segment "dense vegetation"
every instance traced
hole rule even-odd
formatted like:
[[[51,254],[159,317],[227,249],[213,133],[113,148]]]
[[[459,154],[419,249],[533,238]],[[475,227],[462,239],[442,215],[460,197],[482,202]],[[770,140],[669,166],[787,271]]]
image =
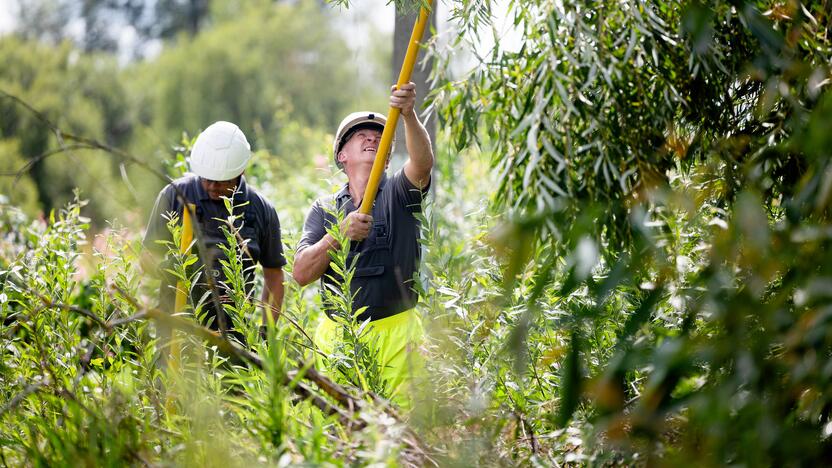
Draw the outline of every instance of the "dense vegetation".
[[[385,394],[370,356],[346,349],[334,358],[345,372],[325,377],[314,372],[308,334],[321,314],[317,288],[288,283],[284,315],[258,340],[256,305],[235,288],[232,315],[251,347],[236,347],[206,334],[187,317],[171,317],[155,308],[155,286],[138,269],[140,221],[121,218],[103,232],[106,196],[94,211],[78,199],[40,220],[27,216],[64,198],[84,174],[66,169],[78,155],[59,154],[0,187],[15,201],[0,200],[0,302],[2,353],[0,460],[7,464],[181,464],[222,465],[322,463],[517,464],[817,465],[832,457],[832,225],[829,218],[832,199],[832,21],[829,2],[599,2],[522,2],[509,5],[508,14],[523,33],[521,43],[506,49],[499,42],[466,76],[450,76],[451,56],[488,31],[491,2],[452,2],[453,38],[429,49],[438,66],[431,107],[441,121],[433,195],[425,214],[420,308],[429,331],[430,379],[412,413],[399,414],[365,389]],[[260,149],[248,178],[279,206],[289,259],[306,209],[314,195],[333,190],[341,176],[315,165],[313,155],[326,152],[326,134],[350,101],[309,80],[327,80],[339,60],[306,58],[294,79],[282,80],[247,59],[285,66],[266,57],[265,44],[283,40],[286,55],[307,44],[327,57],[340,47],[325,35],[299,44],[279,25],[324,21],[316,8],[259,4],[249,12],[171,44],[158,59],[117,70],[111,59],[4,37],[0,52],[24,65],[0,69],[0,89],[44,112],[45,120],[8,95],[1,100],[0,145],[5,172],[60,145],[47,123],[147,158],[127,159],[122,152],[99,154],[97,174],[119,174],[119,164],[131,162],[127,182],[141,174],[149,188],[160,184],[147,168],[180,174],[183,151],[135,135],[150,127],[168,143],[226,113],[239,120]],[[179,370],[157,365],[159,324],[179,328],[184,352]],[[243,80],[257,91],[200,88]],[[198,54],[244,61],[225,69]],[[193,260],[170,249],[176,272]],[[200,97],[212,93],[228,97],[209,108]],[[111,131],[118,118],[131,130],[119,138]],[[361,324],[345,323],[353,335]]]

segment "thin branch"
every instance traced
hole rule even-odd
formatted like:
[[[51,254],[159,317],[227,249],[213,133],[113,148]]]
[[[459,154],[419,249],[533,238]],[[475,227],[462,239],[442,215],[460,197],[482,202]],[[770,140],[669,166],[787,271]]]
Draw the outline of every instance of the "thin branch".
[[[353,395],[345,388],[318,371],[311,363],[306,363],[300,369],[288,372],[283,383],[302,398],[307,399],[315,395],[307,386],[292,384],[298,376],[313,383],[347,410],[348,414],[319,397],[313,398],[312,402],[328,415],[336,415],[343,421],[349,421],[345,425],[359,430],[366,427],[366,422],[349,416],[366,409],[366,401]],[[263,371],[263,362],[261,357],[232,343],[212,330],[188,320],[172,316],[156,308],[143,309],[147,317],[160,322],[168,326],[204,339],[226,354],[250,363]],[[404,441],[407,446],[426,460],[430,460],[419,437],[411,429],[406,429]],[[367,394],[377,406],[396,421],[402,420],[387,401],[371,393]],[[116,286],[113,286],[125,300],[138,309],[142,309],[137,301]]]
[[[116,320],[106,322],[105,326],[110,329],[123,325],[138,321],[147,318],[147,314],[143,311],[141,311],[131,316],[124,318]]]
[[[28,161],[19,169],[7,172],[0,172],[0,177],[15,177],[15,184],[24,173],[30,170],[34,165],[50,156],[63,153],[68,151],[86,149],[90,149],[88,145],[76,144],[74,145],[68,145],[47,151],[28,159]]]
[[[512,411],[512,412],[519,423],[522,431],[525,433],[528,433],[528,436],[521,439],[521,440],[525,439],[529,440],[531,450],[533,454],[539,454],[540,450],[540,446],[533,428],[520,413],[516,411]]]
[[[172,180],[167,175],[159,171],[144,161],[123,150],[91,138],[80,136],[63,130],[55,124],[42,112],[36,109],[31,105],[19,97],[2,90],[0,90],[0,97],[4,97],[10,99],[31,113],[54,133],[61,147],[61,151],[48,152],[41,155],[40,159],[33,162],[36,163],[46,157],[63,152],[70,152],[74,149],[88,149],[101,150],[117,156],[128,162],[136,164],[152,173],[161,179],[169,182]],[[75,145],[68,145],[64,143],[65,140],[75,142]],[[30,167],[28,163],[23,169]]]
[[[324,413],[330,415],[338,415],[339,421],[343,426],[361,430],[366,427],[366,422],[362,420],[355,421],[350,415],[341,409],[333,406],[324,399],[315,393],[312,389],[301,383],[297,383],[293,390],[302,398],[308,400],[320,410]]]
[[[307,365],[305,371],[301,370],[289,372],[287,376],[291,382],[300,373],[301,377],[315,384],[323,391],[343,406],[353,411],[359,410],[363,405],[363,400],[352,395],[341,386],[337,384],[330,379],[319,372],[312,365]]]
[[[249,362],[259,369],[264,370],[263,362],[260,356],[236,345],[221,336],[216,332],[191,321],[175,317],[156,308],[142,310],[146,317],[159,322],[171,328],[185,332],[198,337],[217,347],[218,350],[241,361]],[[361,400],[351,395],[344,389],[310,367],[302,376],[313,382],[338,402],[353,412],[361,406]],[[117,286],[112,287],[120,293],[121,297],[137,309],[143,309],[136,300]],[[329,406],[321,409],[328,414],[336,414],[342,416],[341,412],[321,399],[313,401],[316,406],[325,403]],[[296,385],[292,389],[304,399],[311,395],[308,388]],[[283,384],[290,384],[298,371],[292,371],[286,378]]]
[[[51,383],[48,377],[29,385],[20,393],[16,395],[5,405],[0,410],[0,418],[2,416],[16,407],[29,396],[37,392]]]
[[[96,314],[89,310],[78,306],[60,303],[56,303],[44,295],[40,294],[39,292],[30,290],[30,292],[38,297],[42,302],[44,306],[48,308],[51,307],[74,312],[89,318],[102,327],[107,328],[107,322],[96,315]]]
[[[113,321],[104,321],[89,310],[80,307],[56,303],[35,292],[47,307],[54,307],[73,312],[92,319],[95,323],[109,332],[116,326],[144,319],[150,319],[197,337],[216,347],[219,351],[262,370],[265,364],[260,356],[233,343],[212,330],[192,321],[177,317],[156,308],[143,308],[136,299],[116,285],[111,286],[122,299],[139,311],[130,317]],[[289,371],[282,382],[301,398],[309,401],[327,415],[336,416],[344,427],[360,430],[367,426],[367,421],[355,416],[366,408],[367,402],[361,398],[352,394],[346,389],[315,369],[311,363],[306,363],[300,369]],[[427,454],[418,436],[407,428],[403,441],[407,447],[424,460],[434,462]],[[0,415],[11,409],[28,396],[49,383],[48,377],[44,382],[34,384],[25,390],[0,411]],[[397,421],[402,421],[388,402],[372,393],[366,393],[373,403]],[[310,381],[332,398],[344,409],[334,406],[318,395],[309,387],[295,380],[299,378]],[[57,393],[71,399],[86,411],[92,412],[82,404],[72,392],[65,388],[57,388]],[[52,369],[45,365],[45,370],[53,374]]]
[[[312,344],[314,345],[314,341],[297,321],[293,318],[289,316],[288,312],[284,311],[279,315],[284,318],[299,332]],[[258,299],[254,299],[253,301],[256,306],[261,307],[271,307],[266,302]],[[318,353],[322,356],[325,356],[325,354],[316,349],[313,350]]]

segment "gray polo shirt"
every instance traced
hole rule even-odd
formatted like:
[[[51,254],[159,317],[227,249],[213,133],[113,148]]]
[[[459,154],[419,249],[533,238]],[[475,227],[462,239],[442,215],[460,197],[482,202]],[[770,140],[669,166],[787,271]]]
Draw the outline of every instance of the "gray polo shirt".
[[[196,222],[206,250],[193,268],[200,267],[203,258],[212,259],[212,269],[206,269],[192,292],[193,299],[198,301],[207,289],[204,273],[212,272],[216,285],[225,280],[220,263],[226,257],[219,246],[228,244],[221,228],[229,214],[222,200],[212,200],[199,181],[199,177],[192,175],[175,180],[159,193],[143,240],[143,247],[162,255],[166,249],[155,241],[164,239],[171,240],[163,214],[173,212],[181,217],[183,210],[182,200],[177,195],[177,191],[190,203],[196,204]],[[281,243],[280,225],[277,213],[271,203],[245,183],[245,178],[241,177],[240,186],[234,196],[234,214],[240,216],[235,222],[251,256],[243,258],[246,280],[246,290],[249,294],[253,287],[253,272],[256,262],[267,268],[279,268],[286,264]],[[172,306],[175,292],[172,286],[176,283],[173,277],[165,277],[162,282],[160,293],[160,304],[163,308]]]
[[[413,279],[418,270],[420,259],[419,235],[420,223],[414,215],[422,210],[421,204],[428,191],[427,186],[421,190],[410,182],[401,170],[389,178],[383,175],[372,212],[373,228],[366,240],[352,243],[348,261],[350,265],[358,257],[351,285],[354,297],[353,310],[367,305],[367,310],[358,318],[376,320],[394,315],[414,307],[418,298],[412,287]],[[346,184],[335,194],[320,198],[314,202],[306,218],[303,233],[298,245],[298,252],[318,242],[326,233],[327,227],[335,225],[336,217],[328,211],[342,211],[344,216],[356,210]],[[325,288],[336,283],[329,277],[338,277],[330,266],[321,278],[321,286]],[[334,311],[328,308],[327,313],[331,315]]]

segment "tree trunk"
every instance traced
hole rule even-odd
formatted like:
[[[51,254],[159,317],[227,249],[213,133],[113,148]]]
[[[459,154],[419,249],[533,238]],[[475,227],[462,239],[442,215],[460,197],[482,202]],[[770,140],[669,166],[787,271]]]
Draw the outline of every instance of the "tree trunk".
[[[188,29],[192,38],[199,33],[203,17],[206,15],[208,7],[206,2],[203,0],[190,0],[188,14]]]

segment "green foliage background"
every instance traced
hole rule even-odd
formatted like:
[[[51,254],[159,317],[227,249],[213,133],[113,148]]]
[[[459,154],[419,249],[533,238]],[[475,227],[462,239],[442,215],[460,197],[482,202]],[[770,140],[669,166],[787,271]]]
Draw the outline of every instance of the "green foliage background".
[[[334,29],[336,10],[307,1],[291,5],[252,2],[238,7],[217,1],[211,27],[196,36],[181,36],[154,58],[119,66],[113,54],[80,52],[68,39],[54,46],[8,34],[0,39],[0,57],[5,65],[0,73],[0,88],[26,101],[66,132],[91,137],[129,152],[142,162],[155,166],[174,157],[184,132],[192,136],[216,120],[233,121],[243,129],[254,148],[269,153],[261,161],[272,168],[287,171],[306,166],[316,155],[325,155],[325,141],[342,116],[357,106],[380,107],[384,102],[384,89],[356,79],[357,67],[342,58],[351,55],[341,35]],[[43,122],[9,99],[1,101],[0,125],[4,175],[24,167],[27,162],[34,165],[18,179],[2,178],[0,191],[31,215],[63,206],[70,200],[73,187],[80,187],[90,202],[87,209],[96,227],[104,227],[103,219],[119,218],[123,222],[137,223],[136,214],[126,208],[153,197],[164,183],[134,164],[89,151],[75,150],[61,156],[42,157],[61,147]],[[383,58],[366,57],[364,63],[375,67]]]
[[[437,66],[430,105],[441,122],[432,200],[425,212],[420,310],[427,326],[431,382],[419,388],[420,403],[402,420],[363,394],[351,371],[334,377],[366,405],[349,425],[296,397],[301,387],[333,405],[340,403],[297,371],[310,356],[308,335],[321,315],[318,290],[288,282],[285,315],[260,342],[254,304],[239,303],[236,317],[263,366],[232,366],[196,336],[185,337],[182,372],[162,372],[155,362],[157,321],[147,321],[155,286],[137,272],[137,231],[117,226],[93,240],[87,228],[122,207],[115,198],[87,190],[88,207],[77,201],[48,219],[32,221],[21,211],[61,205],[84,175],[73,155],[36,166],[16,184],[11,203],[0,199],[0,308],[3,320],[0,455],[6,464],[34,463],[251,465],[270,464],[609,465],[819,465],[832,457],[832,342],[829,202],[832,198],[832,42],[828,1],[510,2],[506,14],[523,33],[519,45],[501,44],[479,57],[474,38],[491,33],[492,2],[465,0],[451,3],[452,40],[429,45]],[[336,188],[341,178],[327,164],[327,134],[344,108],[383,105],[383,92],[358,83],[348,97],[330,79],[343,72],[343,46],[314,26],[327,19],[316,7],[264,2],[191,36],[181,35],[156,60],[118,68],[111,57],[3,38],[0,53],[17,66],[0,69],[1,89],[24,98],[65,128],[130,150],[173,175],[182,169],[181,137],[228,113],[239,120],[257,149],[249,181],[276,201],[290,258],[310,199]],[[3,98],[0,148],[20,162],[56,147],[46,128],[18,105]],[[101,166],[94,181],[122,177],[118,159],[83,156]],[[135,188],[150,194],[159,183],[135,166],[124,169]],[[460,50],[469,50],[476,64],[466,76],[448,75]],[[365,356],[340,356],[340,366],[360,366]]]

